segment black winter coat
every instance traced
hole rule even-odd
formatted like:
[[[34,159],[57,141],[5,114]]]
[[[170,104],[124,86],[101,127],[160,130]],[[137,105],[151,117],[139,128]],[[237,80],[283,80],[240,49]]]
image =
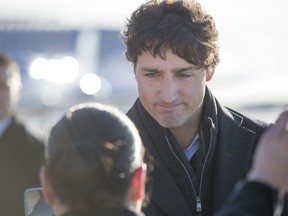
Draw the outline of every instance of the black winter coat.
[[[206,147],[205,160],[202,170],[202,177],[199,184],[195,178],[195,173],[190,163],[185,156],[182,149],[175,139],[168,138],[169,131],[158,124],[148,113],[142,105],[138,98],[127,114],[137,127],[146,149],[154,159],[154,169],[150,176],[151,190],[152,194],[149,205],[143,209],[144,213],[148,216],[168,215],[173,216],[179,215],[184,216],[199,215],[206,216],[210,216],[219,209],[232,190],[235,184],[246,175],[250,167],[252,160],[252,156],[260,135],[269,125],[261,121],[251,119],[237,112],[222,106],[211,93],[207,87],[204,101],[202,121],[200,127],[201,143]]]
[[[30,187],[40,187],[39,176],[39,170],[44,158],[44,146],[42,142],[27,132],[23,124],[17,121],[13,118],[11,123],[3,134],[0,139],[0,216],[19,216],[24,215],[24,190]]]
[[[277,208],[278,209],[276,204],[278,201],[277,191],[262,183],[258,182],[252,182],[240,181],[236,186],[234,190],[227,200],[225,204],[221,209],[215,216],[272,216]],[[281,207],[283,207],[281,204],[283,200],[281,200],[280,205],[280,213],[281,211]]]

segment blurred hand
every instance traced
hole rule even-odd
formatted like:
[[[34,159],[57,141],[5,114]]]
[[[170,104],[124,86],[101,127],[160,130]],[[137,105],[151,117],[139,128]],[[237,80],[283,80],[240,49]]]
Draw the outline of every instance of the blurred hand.
[[[247,178],[248,180],[259,181],[269,185],[274,188],[279,190],[280,192],[284,192],[288,187],[288,111],[284,111],[279,117],[274,125],[270,127],[262,136],[259,141],[254,158],[252,168],[248,174]]]

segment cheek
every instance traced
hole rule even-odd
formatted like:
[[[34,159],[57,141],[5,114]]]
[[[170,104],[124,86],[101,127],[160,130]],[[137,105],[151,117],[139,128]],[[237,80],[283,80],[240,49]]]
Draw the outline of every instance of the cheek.
[[[136,80],[138,88],[139,93],[142,92],[146,92],[153,91],[155,88],[156,87],[152,85],[152,83],[144,79],[138,78],[138,80],[136,76]]]
[[[146,83],[140,82],[142,83],[138,83],[138,94],[141,102],[145,108],[145,109],[149,109],[148,107],[157,99],[157,95],[154,88],[152,88]]]
[[[191,92],[191,93],[195,92],[199,92],[200,89],[202,89],[203,84],[201,80],[191,80],[193,81],[189,81],[183,82],[178,84],[178,89],[180,89],[185,92]]]
[[[153,89],[154,88],[152,88],[148,85],[146,84],[148,83],[138,82],[138,92],[140,97],[150,97],[152,95]]]
[[[203,96],[204,98],[205,90],[205,83],[203,83],[200,81],[192,84],[191,83],[186,85],[182,85],[179,89],[182,89],[179,92],[182,97],[184,97],[189,100],[195,101],[202,100]]]

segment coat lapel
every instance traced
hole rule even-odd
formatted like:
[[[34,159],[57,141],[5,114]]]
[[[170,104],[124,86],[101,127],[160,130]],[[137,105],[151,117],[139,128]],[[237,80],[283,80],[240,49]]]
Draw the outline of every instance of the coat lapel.
[[[220,113],[221,118],[219,118],[219,131],[217,139],[216,153],[215,162],[214,185],[214,198],[213,209],[217,209],[222,204],[225,199],[231,192],[235,184],[246,175],[250,167],[252,158],[254,145],[250,143],[254,143],[255,137],[255,133],[243,127],[242,128],[242,124],[243,118],[233,113],[228,112],[226,109],[221,109]]]

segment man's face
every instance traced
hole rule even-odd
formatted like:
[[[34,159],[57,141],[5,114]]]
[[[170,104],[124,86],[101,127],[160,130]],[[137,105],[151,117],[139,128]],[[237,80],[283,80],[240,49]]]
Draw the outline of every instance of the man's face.
[[[140,100],[144,107],[153,118],[163,127],[171,129],[181,128],[191,124],[199,121],[194,121],[200,118],[205,90],[206,81],[209,81],[212,77],[213,73],[207,75],[205,70],[187,62],[183,59],[173,54],[171,50],[167,50],[165,60],[157,56],[153,57],[149,51],[145,52],[138,56],[137,60],[137,64],[135,68],[135,75],[138,86],[138,91]]]
[[[14,110],[13,110],[15,107],[18,99],[18,95],[19,87],[18,89],[12,81],[8,78],[7,71],[7,67],[5,66],[0,66],[0,120],[7,116],[10,116]]]

